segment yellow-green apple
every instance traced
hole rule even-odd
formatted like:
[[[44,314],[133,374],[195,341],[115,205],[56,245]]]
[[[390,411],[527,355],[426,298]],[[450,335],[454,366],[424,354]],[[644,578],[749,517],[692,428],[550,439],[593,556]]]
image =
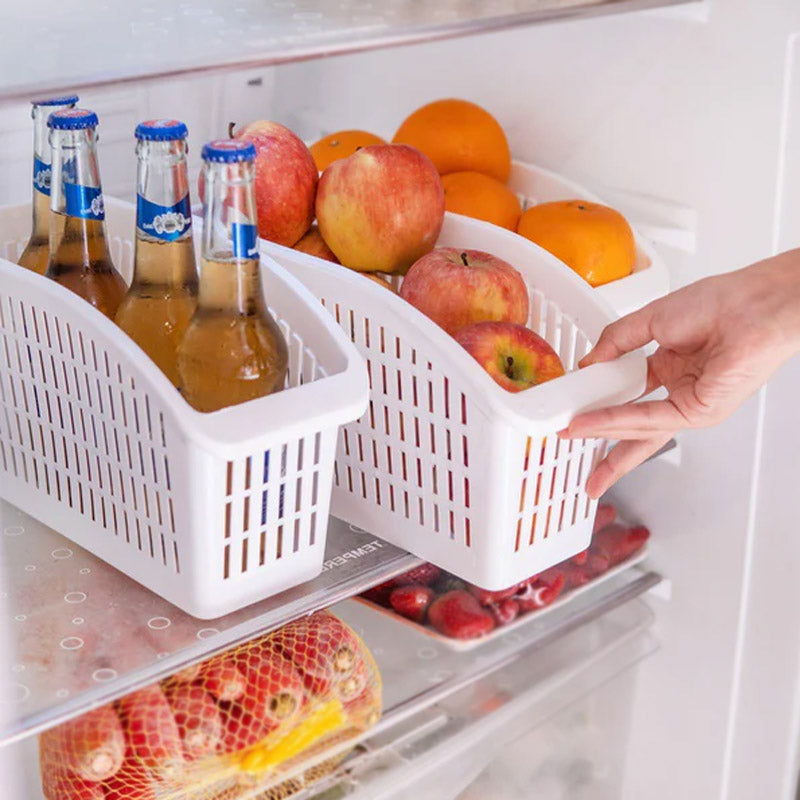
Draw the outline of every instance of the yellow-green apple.
[[[481,322],[461,329],[454,337],[502,388],[512,392],[518,392],[563,375],[564,369],[559,357],[545,339],[523,325],[506,322]]]
[[[308,230],[294,246],[294,249],[319,258],[325,260],[338,264],[339,262],[335,255],[328,246],[321,234],[317,225],[313,224]]]
[[[441,180],[432,162],[417,149],[406,145],[374,145],[361,148],[347,158],[337,160],[325,169],[320,178],[316,202],[316,213],[321,234],[331,249],[345,266],[361,272],[405,273],[414,262],[432,249],[440,232],[444,217],[444,193]]]
[[[400,290],[400,295],[452,335],[462,328],[481,321],[502,321],[523,324],[528,321],[529,303],[527,288],[519,272],[507,262],[491,254],[475,250],[462,250],[451,247],[440,247],[427,254],[414,263],[405,278]]]
[[[318,173],[313,157],[304,142],[285,126],[269,121],[252,122],[233,132],[233,137],[251,142],[256,149],[255,176],[255,195],[259,237],[290,247],[298,241],[308,229],[314,219],[314,204],[318,181]]]

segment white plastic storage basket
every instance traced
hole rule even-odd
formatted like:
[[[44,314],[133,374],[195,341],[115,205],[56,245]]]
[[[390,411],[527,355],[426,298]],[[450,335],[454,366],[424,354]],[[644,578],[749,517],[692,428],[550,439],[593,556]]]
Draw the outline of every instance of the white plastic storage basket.
[[[640,235],[634,227],[636,250],[636,261],[632,274],[595,288],[595,292],[604,298],[619,315],[630,313],[669,291],[669,277],[667,267],[650,242]],[[522,200],[524,209],[540,203],[560,200],[581,199],[604,204],[603,199],[574,182],[543,168],[514,160],[508,185]]]
[[[0,208],[0,495],[189,613],[202,618],[217,617],[309,579],[322,571],[338,426],[359,417],[367,406],[368,384],[363,360],[313,296],[296,280],[267,257],[262,260],[265,297],[289,343],[289,377],[285,391],[206,415],[192,409],[142,351],[108,319],[69,291],[4,259],[16,259],[29,234],[30,208],[26,206]],[[134,220],[133,206],[107,198],[107,228],[114,260],[127,279],[132,271]]]
[[[520,236],[490,224],[447,213],[438,244],[489,251],[513,264],[524,276],[532,299],[529,325],[547,339],[560,356],[569,375],[519,393],[505,392],[449,335],[398,296],[349,269],[264,241],[261,247],[300,279],[318,296],[367,359],[371,385],[370,409],[359,421],[343,428],[337,456],[332,513],[483,587],[496,590],[522,580],[585,549],[590,541],[596,504],[583,491],[590,469],[607,450],[604,440],[561,441],[555,435],[577,411],[633,399],[643,391],[646,368],[644,356],[637,352],[615,362],[576,371],[576,364],[615,313],[593,289],[552,255]]]

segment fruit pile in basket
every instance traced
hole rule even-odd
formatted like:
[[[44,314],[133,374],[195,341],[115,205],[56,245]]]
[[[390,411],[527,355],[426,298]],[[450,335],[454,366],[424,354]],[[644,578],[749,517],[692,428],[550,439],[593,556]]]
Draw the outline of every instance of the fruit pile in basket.
[[[279,786],[283,798],[320,775],[319,763],[309,770],[309,760],[373,725],[379,719],[381,704],[380,676],[370,653],[351,629],[329,612],[319,612],[195,666],[40,735],[40,764],[45,800],[230,800],[250,794],[255,786]],[[338,759],[324,759],[332,769]]]
[[[623,563],[643,547],[650,536],[648,529],[642,526],[628,526],[616,521],[616,511],[613,505],[604,503],[598,507],[592,544],[587,550],[545,571],[526,580],[500,591],[489,591],[463,581],[432,564],[426,563],[369,590],[361,595],[363,599],[385,608],[390,608],[399,615],[420,624],[426,624],[445,636],[456,639],[475,639],[549,605],[561,596],[598,578],[610,569]]]
[[[579,197],[537,204],[524,209],[519,198],[507,184],[511,173],[511,154],[505,131],[491,113],[474,103],[460,99],[443,99],[426,104],[409,115],[400,125],[390,143],[375,134],[361,130],[344,130],[329,134],[307,148],[292,131],[274,122],[254,122],[238,129],[234,136],[253,142],[257,151],[257,200],[260,237],[369,274],[405,274],[413,262],[431,250],[440,231],[444,209],[492,223],[521,234],[558,257],[595,287],[631,274],[636,260],[634,236],[626,219],[614,209]]]

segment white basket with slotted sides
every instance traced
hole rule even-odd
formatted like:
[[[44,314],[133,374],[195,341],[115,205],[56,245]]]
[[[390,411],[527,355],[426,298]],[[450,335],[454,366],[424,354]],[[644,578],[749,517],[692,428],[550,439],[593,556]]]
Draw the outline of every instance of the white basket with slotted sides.
[[[12,264],[30,234],[30,206],[0,208],[0,408],[0,495],[191,614],[204,618],[217,617],[314,577],[322,568],[338,427],[364,413],[369,391],[363,360],[340,329],[302,284],[267,257],[261,259],[265,297],[287,340],[290,355],[287,387],[279,393],[208,414],[194,410],[132,340],[86,302],[57,284]],[[127,279],[132,271],[134,206],[107,198],[107,227],[113,258]]]
[[[549,253],[512,232],[458,215],[447,214],[438,245],[487,251],[508,261],[522,273],[530,292],[530,325],[556,349],[568,373],[563,377],[515,394],[502,389],[454,339],[400,297],[349,269],[264,241],[261,250],[271,255],[314,291],[367,360],[371,386],[369,409],[361,419],[343,428],[337,455],[332,513],[488,590],[505,588],[586,549],[590,541],[596,504],[583,490],[588,474],[607,449],[605,440],[561,440],[555,435],[576,412],[633,399],[643,391],[646,369],[644,356],[637,352],[614,362],[577,370],[576,365],[606,324],[617,317],[611,308],[590,286]]]

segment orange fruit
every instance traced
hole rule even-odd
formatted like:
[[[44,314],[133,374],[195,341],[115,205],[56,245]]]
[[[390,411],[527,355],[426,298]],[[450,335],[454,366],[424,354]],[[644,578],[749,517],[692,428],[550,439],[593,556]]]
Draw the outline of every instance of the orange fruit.
[[[493,178],[478,172],[464,171],[443,175],[442,182],[445,193],[445,204],[446,210],[489,222],[515,232],[522,210],[519,199],[506,185]]]
[[[626,219],[617,211],[601,204],[576,199],[543,203],[530,208],[520,216],[517,232],[550,252],[569,266],[593,286],[598,286],[631,274],[636,260],[634,236]]]
[[[504,132],[497,120],[485,109],[468,101],[457,99],[442,99],[430,103],[418,109],[403,121],[393,139],[393,143],[401,143],[413,146],[425,153],[433,162],[440,174],[465,171],[475,171],[493,177],[502,182],[508,181],[511,167],[511,157],[508,143]]]
[[[345,130],[329,134],[313,144],[309,148],[319,171],[321,172],[334,161],[351,156],[358,148],[379,144],[386,144],[385,140],[378,136],[363,130]]]
[[[390,291],[394,292],[394,289],[387,279],[382,275],[378,273],[372,272],[362,272],[358,274],[360,274],[376,283],[382,287]]]

